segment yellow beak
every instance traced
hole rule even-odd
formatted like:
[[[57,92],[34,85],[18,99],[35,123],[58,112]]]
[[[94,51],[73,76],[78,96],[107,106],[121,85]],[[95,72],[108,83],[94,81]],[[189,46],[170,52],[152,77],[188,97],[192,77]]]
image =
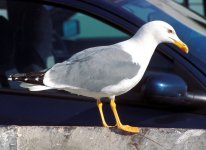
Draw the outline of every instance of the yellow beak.
[[[181,51],[185,52],[183,53],[188,53],[189,51],[188,47],[185,43],[180,40],[177,40],[173,39],[175,45],[181,49]]]

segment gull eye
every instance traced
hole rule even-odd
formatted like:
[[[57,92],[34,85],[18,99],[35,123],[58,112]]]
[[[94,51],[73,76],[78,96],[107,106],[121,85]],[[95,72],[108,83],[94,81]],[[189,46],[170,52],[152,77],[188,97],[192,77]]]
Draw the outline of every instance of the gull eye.
[[[172,33],[174,32],[170,29],[168,29],[168,33]]]

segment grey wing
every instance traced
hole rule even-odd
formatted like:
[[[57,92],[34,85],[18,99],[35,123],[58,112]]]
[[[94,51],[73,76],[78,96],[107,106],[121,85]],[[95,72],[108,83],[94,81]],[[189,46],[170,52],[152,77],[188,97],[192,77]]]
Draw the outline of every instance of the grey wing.
[[[67,60],[66,59],[66,63],[70,64],[73,63],[82,61],[86,61],[86,60],[91,58],[91,57],[97,53],[98,53],[106,48],[108,46],[98,46],[100,47],[95,47],[86,49],[75,54],[70,58]]]
[[[125,52],[121,50],[119,46],[110,46],[106,47],[99,47],[85,51],[75,55],[68,60],[62,63],[57,64],[54,66],[46,73],[45,78],[50,81],[46,83],[46,85],[56,87],[56,88],[61,87],[74,87],[81,88],[96,92],[100,91],[105,87],[110,85],[114,85],[125,79],[130,79],[136,75],[140,67],[138,64],[134,64],[130,55]]]

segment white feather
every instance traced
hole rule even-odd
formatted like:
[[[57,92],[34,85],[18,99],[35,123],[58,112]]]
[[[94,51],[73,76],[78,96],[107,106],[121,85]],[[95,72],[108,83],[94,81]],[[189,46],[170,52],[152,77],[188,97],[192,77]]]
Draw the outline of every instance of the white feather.
[[[19,85],[23,88],[26,88],[30,90],[31,91],[40,91],[45,90],[54,89],[54,88],[41,85],[38,85],[26,83],[22,83]]]

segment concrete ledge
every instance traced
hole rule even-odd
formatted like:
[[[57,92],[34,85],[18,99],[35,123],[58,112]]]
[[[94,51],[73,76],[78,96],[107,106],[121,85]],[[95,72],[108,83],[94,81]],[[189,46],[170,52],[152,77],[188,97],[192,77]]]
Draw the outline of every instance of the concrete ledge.
[[[138,150],[153,150],[157,149],[184,150],[195,150],[193,149],[200,150],[206,149],[206,130],[182,129],[174,129],[142,128],[141,132],[137,134],[129,134],[118,130],[114,128],[110,129],[99,127],[68,127],[28,126],[1,126],[0,131],[0,150],[60,150]]]

